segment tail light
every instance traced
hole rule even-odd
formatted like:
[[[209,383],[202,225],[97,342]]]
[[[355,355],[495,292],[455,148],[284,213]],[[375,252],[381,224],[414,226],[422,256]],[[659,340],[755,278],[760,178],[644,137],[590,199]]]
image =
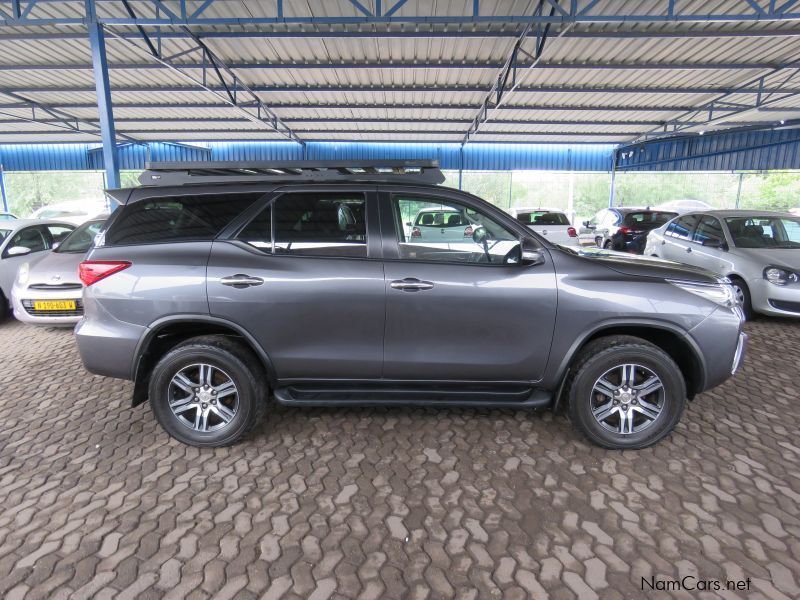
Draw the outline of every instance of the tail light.
[[[636,230],[629,227],[619,227],[619,232],[624,235],[631,234],[639,234],[644,232],[641,230]]]
[[[573,227],[568,227],[567,229],[567,233],[569,237],[574,238],[578,237],[577,230]]]
[[[419,228],[417,227],[413,227],[411,233],[411,237],[413,238],[417,238],[421,237],[421,232]]]
[[[467,226],[464,231],[463,236],[465,238],[469,238],[473,236],[474,231],[472,226]]]
[[[87,260],[79,264],[79,277],[85,286],[89,286],[111,275],[130,267],[132,263],[128,261],[115,261]]]

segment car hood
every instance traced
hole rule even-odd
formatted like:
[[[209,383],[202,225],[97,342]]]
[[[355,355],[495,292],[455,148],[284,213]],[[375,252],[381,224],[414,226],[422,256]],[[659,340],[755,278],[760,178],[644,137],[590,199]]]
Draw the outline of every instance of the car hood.
[[[595,261],[619,273],[636,277],[647,277],[709,283],[717,282],[719,278],[711,272],[698,268],[652,257],[621,253],[591,248],[570,248],[565,250],[576,254],[587,259]]]
[[[800,271],[800,249],[790,248],[753,249],[743,248],[735,248],[736,253],[746,258],[763,264],[764,267],[773,265],[790,269],[796,271]]]
[[[38,261],[30,264],[27,285],[36,284],[47,284],[52,285],[72,283],[81,284],[78,267],[80,263],[85,257],[85,253],[67,253],[49,252]]]

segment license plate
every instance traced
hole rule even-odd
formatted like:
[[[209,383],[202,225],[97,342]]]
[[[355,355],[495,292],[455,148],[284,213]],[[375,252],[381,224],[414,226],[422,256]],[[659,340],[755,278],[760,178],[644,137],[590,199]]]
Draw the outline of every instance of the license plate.
[[[76,300],[49,300],[47,301],[34,301],[34,310],[39,311],[55,311],[76,310]]]

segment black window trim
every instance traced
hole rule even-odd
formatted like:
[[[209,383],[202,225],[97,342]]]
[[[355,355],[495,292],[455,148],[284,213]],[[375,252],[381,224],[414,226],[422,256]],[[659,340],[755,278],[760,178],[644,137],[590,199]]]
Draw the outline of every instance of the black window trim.
[[[369,241],[376,236],[374,231],[370,233],[370,222],[371,204],[375,205],[377,211],[376,186],[355,185],[329,186],[297,185],[299,186],[282,186],[272,190],[259,199],[231,223],[220,232],[215,241],[225,241],[263,257],[278,259],[283,258],[336,260],[375,261],[383,260],[380,251],[380,238],[376,244]],[[349,256],[331,256],[275,253],[275,228],[274,209],[276,201],[283,196],[296,193],[345,194],[350,193],[363,195],[365,203],[366,244],[367,256],[363,257]],[[269,253],[262,251],[236,237],[266,208],[270,209],[271,248]],[[373,219],[378,220],[378,215],[374,215]]]

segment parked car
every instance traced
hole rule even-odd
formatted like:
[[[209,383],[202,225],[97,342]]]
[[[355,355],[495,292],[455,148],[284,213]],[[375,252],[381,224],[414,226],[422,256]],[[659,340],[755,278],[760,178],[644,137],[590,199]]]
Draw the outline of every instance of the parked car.
[[[800,217],[787,213],[745,210],[720,210],[682,215],[650,233],[645,253],[662,258],[702,268],[731,279],[737,298],[747,316],[751,317],[754,312],[778,316],[800,316]]]
[[[5,221],[16,220],[17,218],[16,216],[11,213],[5,212],[0,212],[0,221]]]
[[[699,200],[691,199],[683,199],[679,200],[675,200],[663,203],[653,207],[654,210],[672,212],[683,214],[689,212],[704,211],[713,210],[714,208],[707,203]]]
[[[566,214],[558,210],[543,208],[513,208],[508,211],[519,221],[534,231],[545,237],[550,241],[561,245],[578,246],[579,244],[577,231],[571,224]]]
[[[15,318],[25,323],[41,325],[74,325],[83,314],[82,293],[83,286],[79,276],[79,266],[100,230],[108,215],[101,215],[79,226],[49,252],[42,253],[36,258],[20,265],[11,293],[11,301]]]
[[[69,222],[76,226],[82,224],[96,215],[106,211],[105,206],[100,203],[88,201],[69,201],[41,207],[31,214],[31,219],[56,219],[63,222]]]
[[[413,223],[407,223],[406,227],[410,227],[410,236],[422,241],[439,242],[460,242],[467,238],[471,239],[476,226],[469,218],[464,210],[442,204],[435,207],[424,208],[419,211]]]
[[[740,366],[746,339],[730,283],[705,271],[656,260],[558,246],[499,209],[468,193],[434,185],[445,180],[436,165],[402,162],[374,166],[292,162],[288,163],[199,163],[152,165],[141,176],[142,187],[109,191],[120,204],[80,267],[85,312],[75,331],[84,366],[94,374],[134,380],[133,405],[148,400],[160,425],[179,441],[198,446],[221,446],[238,440],[266,414],[269,389],[279,404],[292,406],[413,404],[418,405],[541,408],[567,403],[572,421],[593,443],[612,448],[640,448],[659,441],[675,427],[689,398],[728,379]],[[474,227],[473,235],[433,244],[407,231],[405,215],[442,211],[443,205],[467,217]],[[343,225],[333,206],[352,206],[359,222]],[[351,238],[353,228],[365,232],[361,239]]]
[[[10,304],[11,290],[18,268],[24,263],[41,256],[62,240],[74,229],[74,225],[59,221],[21,220],[0,222],[0,320],[4,319],[8,314],[11,308]]]
[[[630,251],[641,254],[645,244],[645,238],[648,231],[674,217],[678,213],[660,213],[649,208],[633,207],[613,207],[600,210],[592,220],[583,222],[584,227],[594,234],[597,246],[601,248],[622,251]]]

